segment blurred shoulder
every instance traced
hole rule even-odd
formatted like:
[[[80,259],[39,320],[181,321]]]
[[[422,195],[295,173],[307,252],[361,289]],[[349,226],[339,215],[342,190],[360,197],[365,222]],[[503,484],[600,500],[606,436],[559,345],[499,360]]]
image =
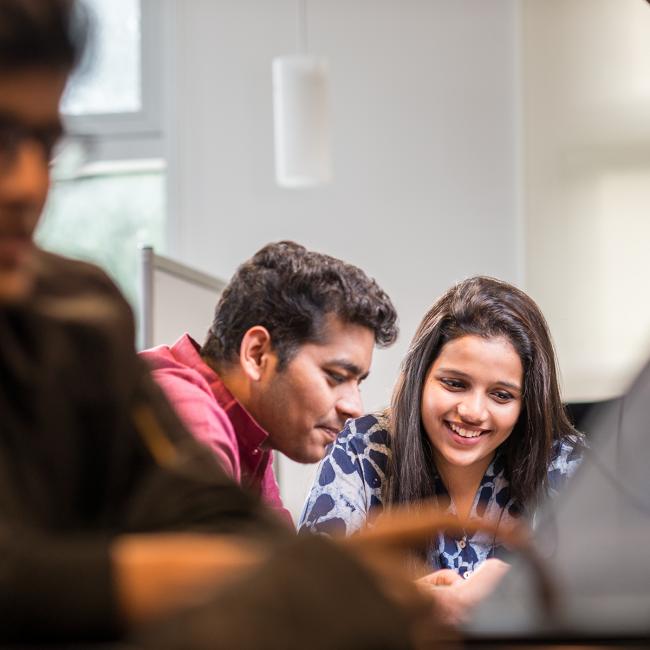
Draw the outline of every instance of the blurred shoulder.
[[[68,258],[39,250],[35,256],[36,278],[34,289],[26,309],[36,317],[46,319],[49,327],[65,331],[75,342],[75,349],[79,352],[93,350],[93,357],[97,357],[102,350],[107,354],[133,355],[134,351],[135,327],[131,307],[115,284],[104,271],[92,264]]]
[[[64,296],[95,291],[106,295],[126,304],[125,300],[115,284],[104,271],[94,264],[39,250],[36,257],[36,267],[37,275],[36,290],[37,294],[47,294],[51,296]]]

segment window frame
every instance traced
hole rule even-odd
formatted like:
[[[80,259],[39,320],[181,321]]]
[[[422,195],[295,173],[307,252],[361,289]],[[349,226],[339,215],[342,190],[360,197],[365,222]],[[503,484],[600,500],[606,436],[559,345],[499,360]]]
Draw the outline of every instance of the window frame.
[[[162,158],[164,153],[163,138],[163,56],[163,36],[169,3],[158,0],[140,0],[140,62],[141,108],[137,111],[76,115],[62,114],[67,136],[72,140],[79,139],[89,143],[87,154],[88,162],[119,160]]]

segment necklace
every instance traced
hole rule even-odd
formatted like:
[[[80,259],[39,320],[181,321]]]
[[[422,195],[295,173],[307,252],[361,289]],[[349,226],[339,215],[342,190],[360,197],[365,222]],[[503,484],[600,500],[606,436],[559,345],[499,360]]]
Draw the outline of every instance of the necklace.
[[[438,547],[436,552],[437,558],[432,556],[433,564],[441,568],[449,568],[457,572],[465,579],[469,578],[477,568],[476,563],[477,549],[473,549],[474,553],[468,557],[466,549],[476,535],[480,535],[480,531],[476,531],[472,536],[463,526],[460,539],[457,535],[447,537],[444,530],[438,533]],[[511,503],[511,499],[499,510],[491,540],[485,544],[487,551],[482,559],[487,559],[495,556],[499,528],[505,513]],[[437,484],[436,500],[439,506],[445,505],[445,511],[458,517],[458,512],[455,504],[444,483],[440,480]],[[468,517],[474,519],[484,519],[476,516],[481,492],[486,486],[482,480],[476,492]],[[497,489],[497,485],[493,483],[492,490],[488,504],[495,501]],[[455,542],[456,552],[452,554],[446,550],[450,541]]]

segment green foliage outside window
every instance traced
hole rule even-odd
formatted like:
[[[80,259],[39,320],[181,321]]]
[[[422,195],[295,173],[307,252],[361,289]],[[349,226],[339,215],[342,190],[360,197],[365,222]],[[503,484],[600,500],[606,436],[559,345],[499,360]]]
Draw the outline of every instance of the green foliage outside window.
[[[66,256],[93,262],[103,268],[115,280],[132,304],[136,305],[138,269],[138,244],[152,245],[157,252],[164,252],[165,206],[164,173],[155,171],[133,173],[97,175],[73,180],[59,180],[53,186],[35,239],[43,248]]]

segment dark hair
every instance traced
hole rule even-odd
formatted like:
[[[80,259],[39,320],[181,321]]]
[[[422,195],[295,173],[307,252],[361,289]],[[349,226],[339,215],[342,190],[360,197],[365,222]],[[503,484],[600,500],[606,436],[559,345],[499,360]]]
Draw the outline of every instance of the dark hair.
[[[523,292],[508,283],[487,277],[473,277],[457,284],[437,300],[421,322],[401,367],[401,372],[394,390],[390,412],[393,450],[387,494],[389,503],[409,503],[434,496],[435,466],[430,442],[422,424],[421,403],[424,383],[428,370],[448,341],[467,335],[477,335],[485,338],[503,336],[510,341],[521,359],[524,375],[521,413],[510,436],[502,443],[505,459],[505,475],[510,484],[510,495],[522,507],[535,502],[545,481],[554,441],[577,434],[568,419],[560,398],[554,351],[547,324],[536,303]]]
[[[327,315],[335,315],[344,322],[362,325],[374,331],[376,343],[381,346],[391,345],[397,337],[396,313],[391,301],[384,291],[360,269],[330,256],[308,250],[290,240],[266,245],[251,258],[240,266],[224,291],[216,307],[214,320],[202,350],[203,355],[219,363],[230,363],[238,357],[242,339],[246,331],[257,324],[268,328],[274,350],[278,356],[280,369],[286,364],[300,345],[321,340]]]
[[[0,71],[17,70],[34,67],[57,68],[69,72],[78,64],[87,41],[89,28],[89,17],[83,6],[73,0],[0,0]]]

